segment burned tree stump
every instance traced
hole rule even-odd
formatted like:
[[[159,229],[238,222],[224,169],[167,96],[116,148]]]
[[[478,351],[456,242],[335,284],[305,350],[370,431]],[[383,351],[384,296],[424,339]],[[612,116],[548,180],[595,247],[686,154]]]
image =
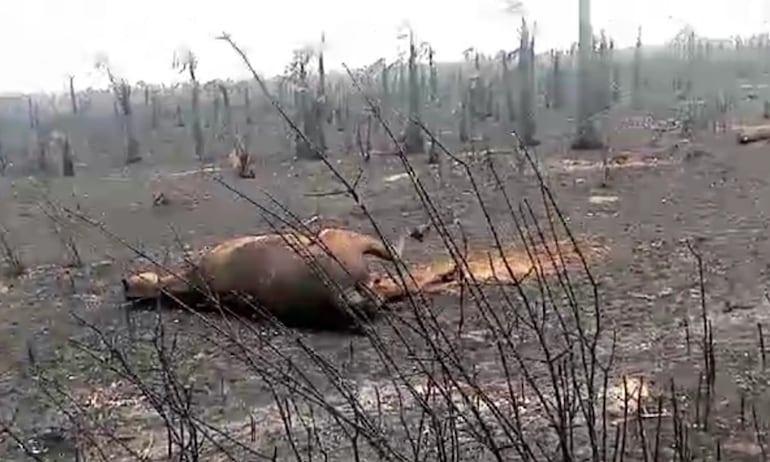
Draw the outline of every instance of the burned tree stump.
[[[64,136],[62,143],[62,175],[66,177],[75,177],[74,162],[71,151],[71,147],[68,136]]]

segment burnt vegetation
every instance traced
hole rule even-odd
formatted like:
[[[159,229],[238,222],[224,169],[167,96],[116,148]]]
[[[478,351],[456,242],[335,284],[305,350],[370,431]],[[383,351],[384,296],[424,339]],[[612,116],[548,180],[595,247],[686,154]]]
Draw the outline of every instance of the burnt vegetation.
[[[199,81],[204,63],[192,49],[176,53],[171,64],[185,79],[178,86],[128,81],[103,57],[95,65],[108,79],[108,89],[78,89],[76,76],[67,76],[65,94],[3,100],[0,115],[0,295],[7,359],[0,361],[0,450],[3,460],[223,460],[562,461],[765,460],[767,449],[766,309],[770,300],[761,288],[765,265],[726,263],[730,253],[715,243],[740,238],[735,246],[762,260],[763,209],[731,175],[745,175],[758,188],[767,183],[749,170],[768,171],[754,147],[768,138],[770,39],[765,35],[721,41],[699,36],[688,26],[663,46],[644,46],[641,27],[635,45],[624,49],[590,24],[590,1],[580,0],[579,39],[567,50],[538,50],[535,22],[512,4],[512,47],[490,55],[471,47],[455,62],[407,27],[394,38],[401,56],[359,68],[331,69],[325,58],[326,35],[321,32],[318,46],[295,50],[282,76],[260,76],[235,36],[216,36],[223,53],[234,53],[251,79]],[[231,294],[263,317],[257,322],[203,288],[196,288],[209,309],[204,312],[177,300],[173,311],[160,303],[140,308],[120,298],[120,282],[130,268],[173,272],[174,264],[195,261],[194,250],[227,237],[289,230],[312,237],[321,223],[337,221],[392,242],[395,229],[411,228],[413,240],[383,273],[404,287],[420,287],[412,271],[421,265],[454,270],[436,291],[411,290],[372,321],[346,304],[347,313],[361,323],[356,335],[289,328],[243,294]],[[727,201],[716,196],[723,184],[741,191]],[[650,224],[612,225],[637,213]],[[750,201],[750,217],[734,210]],[[750,302],[734,299],[748,293],[761,293]],[[742,165],[725,151],[750,157]]]

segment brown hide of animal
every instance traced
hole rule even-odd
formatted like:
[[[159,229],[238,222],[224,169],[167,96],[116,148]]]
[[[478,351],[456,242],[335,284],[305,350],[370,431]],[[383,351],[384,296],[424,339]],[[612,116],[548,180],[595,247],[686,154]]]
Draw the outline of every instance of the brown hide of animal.
[[[373,316],[382,304],[382,300],[368,290],[370,276],[365,254],[385,259],[391,258],[380,239],[346,230],[333,228],[321,231],[317,237],[321,244],[312,242],[309,238],[293,233],[240,237],[223,242],[202,255],[196,267],[187,267],[178,278],[173,275],[159,276],[153,273],[142,273],[131,276],[123,281],[126,298],[157,298],[163,290],[187,303],[207,299],[206,294],[215,295],[230,308],[253,315],[255,309],[242,299],[249,299],[289,325],[323,328],[350,326],[352,320],[345,309],[345,296],[350,304],[362,310],[365,316]],[[321,270],[332,281],[325,284],[325,277],[318,274]]]

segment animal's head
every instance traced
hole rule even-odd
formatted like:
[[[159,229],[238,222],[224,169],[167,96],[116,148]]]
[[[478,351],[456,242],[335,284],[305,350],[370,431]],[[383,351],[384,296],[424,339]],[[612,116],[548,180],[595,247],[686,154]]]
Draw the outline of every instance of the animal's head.
[[[144,272],[135,274],[121,280],[125,300],[139,300],[143,299],[156,298],[161,295],[160,284],[160,278],[157,273],[149,272]]]

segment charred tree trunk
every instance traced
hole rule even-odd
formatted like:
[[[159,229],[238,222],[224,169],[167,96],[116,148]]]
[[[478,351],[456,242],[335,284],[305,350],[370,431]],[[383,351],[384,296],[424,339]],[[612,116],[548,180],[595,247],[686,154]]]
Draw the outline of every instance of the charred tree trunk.
[[[303,131],[308,140],[312,141],[313,135],[312,122],[313,118],[309,107],[310,105],[307,88],[302,88],[295,92],[295,106],[297,109],[297,120],[301,121]],[[295,154],[298,159],[317,159],[318,157],[313,149],[299,134],[295,134],[295,143],[296,141]]]
[[[462,97],[459,108],[459,124],[458,131],[459,141],[464,144],[469,142],[470,140],[468,124],[468,110],[467,106],[468,96],[467,90]]]
[[[593,49],[592,42],[592,31],[590,17],[590,0],[579,0],[580,4],[579,15],[579,29],[580,33],[578,49],[579,56],[578,60],[579,74],[578,97],[577,124],[576,136],[572,143],[572,148],[578,150],[600,149],[603,145],[599,138],[593,118],[593,114],[591,75]]]
[[[127,81],[123,80],[116,84],[117,100],[123,121],[125,140],[126,164],[132,164],[140,161],[141,157],[139,153],[139,142],[135,135],[133,116],[133,110],[131,102],[131,87]]]
[[[46,140],[43,134],[35,104],[31,119],[32,127],[32,133],[33,147],[36,157],[38,170],[44,174],[48,173],[47,144]]]
[[[220,124],[220,117],[221,111],[220,107],[221,103],[220,100],[219,95],[215,93],[213,99],[211,118],[206,120],[206,128],[211,128],[215,133],[219,130]]]
[[[325,34],[322,34],[321,41],[321,50],[318,57],[318,69],[319,77],[317,93],[317,98],[319,106],[318,110],[320,113],[321,120],[324,121],[327,119],[327,106],[326,83],[326,78],[323,47],[325,43]],[[321,131],[322,137],[323,135],[323,131]],[[325,139],[323,144],[325,145]]]
[[[432,120],[438,120],[439,105],[440,107],[438,92],[438,79],[436,65],[434,59],[434,49],[430,47],[428,56],[429,60],[429,101],[433,114]],[[433,135],[431,139],[428,156],[428,164],[438,164],[440,161],[438,151],[436,144],[435,136],[438,136],[438,130],[434,126]]]
[[[398,87],[398,97],[399,103],[401,107],[408,106],[408,81],[407,72],[408,64],[400,63],[399,65],[398,80],[399,78]]]
[[[632,84],[632,93],[631,97],[632,101],[632,108],[636,110],[641,109],[641,97],[640,93],[641,87],[641,81],[642,39],[642,30],[639,26],[635,47],[633,61]]]
[[[178,104],[177,103],[175,112],[176,116],[176,123],[177,127],[182,128],[185,126],[181,108],[182,107]]]
[[[151,128],[156,131],[159,127],[159,97],[154,93],[151,97]]]
[[[76,94],[74,86],[74,76],[69,76],[69,93],[71,105],[72,113],[77,115],[78,111],[78,107]]]
[[[327,150],[326,140],[325,135],[324,124],[327,119],[326,77],[325,71],[323,47],[325,43],[325,34],[322,34],[321,42],[322,46],[318,58],[318,68],[319,78],[317,92],[314,102],[314,123],[317,136],[317,141],[321,152],[325,154]]]
[[[2,144],[0,144],[0,176],[5,176],[9,162],[3,150]]]
[[[512,75],[509,65],[509,57],[508,53],[502,52],[501,57],[502,77],[504,90],[507,115],[507,121],[513,124],[516,120],[516,111],[514,102],[512,86],[513,82]]]
[[[535,102],[534,95],[535,91],[534,72],[534,37],[531,37],[525,20],[522,18],[521,41],[519,51],[519,79],[521,83],[519,98],[519,135],[525,146],[533,146],[539,144],[535,137],[536,126],[535,115]]]
[[[611,96],[612,78],[611,55],[609,46],[605,32],[602,29],[600,37],[598,56],[598,60],[596,68],[599,73],[596,82],[601,85],[597,90],[597,100],[599,103],[596,112],[608,110],[611,106],[612,101]]]
[[[390,100],[391,95],[390,86],[390,66],[386,63],[383,67],[381,75],[382,97],[382,101],[383,105],[388,104]]]
[[[611,70],[611,100],[612,104],[618,104],[621,99],[621,79],[620,68],[615,59],[614,52],[614,41],[611,40],[609,50],[609,63]]]
[[[71,150],[71,147],[68,136],[64,136],[62,143],[62,175],[66,177],[75,177],[74,162]]]
[[[325,117],[324,108],[326,107],[325,102],[319,95],[313,101],[313,123],[316,136],[317,145],[323,156],[327,151],[327,149],[324,126]]]
[[[557,50],[553,54],[552,85],[553,93],[552,104],[554,109],[562,109],[564,106],[564,83],[562,66],[561,61],[561,51]]]
[[[245,123],[252,126],[253,122],[251,111],[250,92],[248,87],[244,87],[244,103],[246,116],[245,117]]]
[[[200,85],[197,79],[196,73],[197,67],[197,60],[192,55],[186,64],[192,86],[191,104],[192,118],[192,131],[194,146],[194,151],[196,158],[201,162],[209,161],[205,151],[205,144],[201,120],[200,103]]]
[[[223,124],[224,128],[228,131],[232,129],[232,120],[231,108],[230,103],[229,92],[227,88],[224,84],[219,84],[218,87],[220,91],[222,98],[222,103],[224,107],[223,120]]]
[[[27,97],[28,109],[28,120],[30,129],[34,130],[36,125],[35,121],[36,105],[35,106],[31,97]]]
[[[194,145],[194,150],[196,158],[201,161],[206,161],[205,148],[205,143],[203,133],[199,103],[200,88],[198,82],[194,80],[192,91],[192,130]]]
[[[420,117],[420,113],[419,106],[420,102],[419,85],[417,71],[417,63],[416,48],[414,44],[412,33],[410,31],[410,46],[408,66],[408,76],[409,80],[408,97],[409,103],[408,107],[409,119],[407,123],[405,131],[404,152],[407,154],[424,153],[424,142],[421,129],[417,122]]]

